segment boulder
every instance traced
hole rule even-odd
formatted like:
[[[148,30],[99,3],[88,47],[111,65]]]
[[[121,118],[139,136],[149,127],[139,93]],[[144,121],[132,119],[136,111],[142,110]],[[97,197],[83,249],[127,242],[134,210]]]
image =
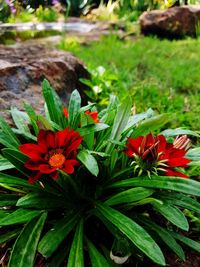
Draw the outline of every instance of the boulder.
[[[195,37],[196,35],[197,28],[200,24],[200,6],[181,6],[179,7],[174,7],[164,10],[153,10],[148,12],[144,12],[140,17],[139,22],[140,20],[141,32],[145,35],[155,35],[162,38],[177,39],[182,38],[186,36],[190,36]]]
[[[85,102],[86,102],[86,97],[82,91],[87,88],[80,82],[79,78],[87,78],[91,77],[81,61],[69,53],[55,50],[51,50],[39,45],[32,46],[19,44],[21,45],[12,47],[0,45],[0,111],[8,109],[12,106],[16,106],[20,109],[23,109],[23,102],[26,101],[32,105],[40,114],[43,110],[43,104],[44,104],[41,92],[41,84],[44,78],[46,78],[57,92],[64,104],[67,104],[71,93],[75,88],[78,89]]]

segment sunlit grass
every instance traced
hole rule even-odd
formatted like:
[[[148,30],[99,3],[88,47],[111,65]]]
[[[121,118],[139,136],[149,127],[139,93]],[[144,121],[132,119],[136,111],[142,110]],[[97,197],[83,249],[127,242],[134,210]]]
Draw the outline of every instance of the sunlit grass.
[[[65,50],[70,51],[81,59],[89,69],[94,69],[101,65],[105,67],[108,72],[117,75],[118,80],[109,91],[123,95],[125,91],[132,96],[138,112],[143,111],[150,107],[161,112],[169,112],[174,114],[172,124],[174,127],[180,125],[189,127],[195,130],[200,130],[200,118],[199,114],[200,100],[200,63],[199,59],[200,55],[200,39],[189,39],[178,41],[159,40],[155,38],[140,38],[133,40],[122,41],[114,36],[104,37],[101,41],[87,45],[81,45],[77,42],[72,45],[68,42],[62,41],[59,47]]]

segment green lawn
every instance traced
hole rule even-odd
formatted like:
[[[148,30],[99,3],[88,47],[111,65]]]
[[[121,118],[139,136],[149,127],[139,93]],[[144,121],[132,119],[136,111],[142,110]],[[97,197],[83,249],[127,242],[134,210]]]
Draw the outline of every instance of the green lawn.
[[[199,117],[200,108],[200,39],[188,39],[180,41],[171,41],[165,40],[161,41],[155,38],[142,38],[132,41],[122,41],[114,36],[105,37],[99,42],[88,45],[80,45],[76,42],[62,41],[59,47],[65,50],[70,51],[82,60],[89,69],[93,70],[101,65],[105,68],[108,74],[104,79],[111,74],[115,75],[117,80],[113,82],[102,96],[103,98],[110,93],[109,90],[122,96],[127,93],[132,96],[137,112],[143,111],[150,107],[159,112],[169,112],[174,114],[171,126],[175,127],[180,126],[185,126],[198,131],[200,130],[200,115]]]

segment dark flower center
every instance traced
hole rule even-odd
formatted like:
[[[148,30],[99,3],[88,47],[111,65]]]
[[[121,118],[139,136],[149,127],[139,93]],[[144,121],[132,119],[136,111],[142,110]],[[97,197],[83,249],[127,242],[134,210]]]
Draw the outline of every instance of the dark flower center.
[[[51,156],[49,160],[49,164],[53,167],[59,168],[62,167],[63,163],[64,165],[65,160],[65,156],[62,154],[55,154]]]

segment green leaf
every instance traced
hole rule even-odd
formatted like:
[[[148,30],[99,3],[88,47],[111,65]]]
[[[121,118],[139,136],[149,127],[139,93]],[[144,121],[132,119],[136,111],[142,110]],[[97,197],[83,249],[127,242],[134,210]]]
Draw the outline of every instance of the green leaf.
[[[63,267],[63,262],[65,258],[68,253],[68,250],[69,244],[67,239],[67,242],[62,243],[62,244],[59,249],[59,253],[54,254],[51,259],[50,259],[48,263],[48,267],[61,267],[59,266]]]
[[[189,179],[165,176],[151,176],[151,178],[147,177],[131,178],[114,183],[108,187],[115,188],[131,187],[138,186],[150,188],[154,188],[171,190],[184,193],[191,195],[198,196],[200,196],[200,183],[196,181]]]
[[[81,220],[77,226],[76,230],[72,244],[69,256],[68,261],[67,267],[75,267],[73,266],[80,267],[84,267],[84,263],[83,246],[83,220]]]
[[[64,207],[65,205],[66,200],[61,197],[49,194],[41,193],[30,193],[20,198],[17,202],[16,206],[27,208],[44,209],[52,209]],[[52,202],[52,198],[56,198],[53,200]]]
[[[79,132],[80,135],[83,136],[90,134],[92,132],[96,132],[101,131],[108,128],[109,126],[109,125],[101,123],[97,123],[99,124],[92,124],[85,126],[84,126],[75,130],[78,132]]]
[[[15,205],[18,199],[19,199],[19,195],[9,194],[0,194],[0,207],[9,206]]]
[[[1,234],[0,239],[0,244],[6,243],[8,241],[12,239],[18,235],[19,235],[19,234],[21,230],[22,229],[17,229],[10,231],[3,234]]]
[[[147,119],[143,122],[135,129],[131,135],[132,138],[137,138],[139,136],[144,136],[160,128],[169,121],[169,114],[161,114],[163,115],[158,115],[151,118]]]
[[[189,130],[181,128],[177,128],[175,129],[168,129],[161,132],[161,134],[162,134],[167,137],[182,135],[189,135],[197,137],[199,137],[199,133],[198,135],[196,132]]]
[[[11,161],[9,161],[1,155],[0,156],[0,171],[11,169],[15,167],[12,163],[9,162]]]
[[[62,125],[63,112],[62,109],[62,104],[59,97],[55,91],[51,86],[47,80],[45,79],[42,84],[42,88],[43,96],[45,100],[49,115],[51,120],[59,125]]]
[[[15,107],[13,108],[11,108],[11,115],[15,124],[17,127],[20,133],[26,137],[35,141],[36,141],[36,137],[33,135],[32,135],[30,130],[28,126],[29,123],[30,125],[30,121],[28,115],[26,113],[19,110]]]
[[[78,218],[78,214],[69,214],[69,215],[62,219],[58,221],[50,231],[48,231],[42,239],[39,244],[38,250],[43,256],[47,258],[51,256],[61,243],[67,236],[69,233],[74,227],[77,222]]]
[[[171,235],[173,235],[174,238],[180,241],[186,245],[199,252],[200,252],[200,243],[193,240],[187,237],[181,235],[177,233],[169,231]]]
[[[197,148],[189,149],[185,156],[187,158],[193,161],[195,161],[199,162],[200,160],[200,147],[195,147]]]
[[[24,223],[29,221],[35,217],[39,216],[41,213],[41,211],[28,210],[24,209],[17,209],[17,210],[11,213],[5,217],[1,219],[0,220],[0,226],[4,226],[8,225],[19,224]]]
[[[164,204],[154,203],[153,204],[153,205],[156,211],[157,211],[165,217],[165,218],[178,227],[186,231],[188,231],[189,227],[188,221],[187,220],[183,213],[176,207],[172,206],[168,204],[162,203]]]
[[[135,115],[130,117],[128,121],[127,125],[124,130],[123,133],[126,133],[133,128],[133,126],[137,125],[140,122],[145,119],[150,118],[154,115],[154,111],[152,109],[148,109],[146,112],[138,114]]]
[[[147,229],[155,231],[158,235],[168,247],[178,255],[180,259],[184,261],[185,260],[185,256],[184,252],[182,248],[176,241],[173,237],[171,233],[167,230],[153,222],[149,219],[144,217],[145,216],[141,216],[138,221],[140,223],[143,225],[145,225]]]
[[[115,195],[108,199],[105,203],[108,205],[113,205],[125,203],[128,203],[140,200],[150,196],[154,193],[154,190],[150,189],[148,189],[140,187],[135,187],[137,188],[132,188],[119,193]]]
[[[8,140],[9,145],[14,148],[18,149],[18,148],[20,144],[20,143],[16,136],[13,132],[12,130],[5,120],[1,117],[0,118],[0,128],[1,128],[3,133],[6,137],[6,140]]]
[[[91,173],[95,176],[97,176],[99,172],[98,164],[95,158],[86,150],[82,150],[78,153],[77,157]]]
[[[122,133],[128,122],[128,120],[130,115],[131,107],[131,102],[130,98],[127,98],[119,107],[119,108],[115,117],[114,123],[112,129],[111,136],[110,134],[109,140],[112,140],[119,141]],[[115,145],[111,143],[109,143],[107,147],[105,152],[109,154],[111,153]]]
[[[50,119],[48,119],[45,117],[41,115],[37,115],[37,120],[36,118],[37,124],[37,125],[41,126],[40,127],[45,129],[46,130],[52,130],[52,132],[54,127],[53,126],[54,122],[50,121]],[[58,129],[56,130],[58,130],[62,129],[60,128]]]
[[[90,260],[91,258],[92,267],[110,267],[109,263],[107,261],[104,257],[96,248],[92,243],[91,241],[87,240],[87,245],[89,252]]]
[[[37,122],[37,113],[36,115],[35,111],[31,105],[25,102],[24,103],[24,107],[26,112],[29,117],[31,124],[34,130],[36,137],[38,134],[39,130],[36,120]]]
[[[35,218],[30,221],[24,228],[17,239],[14,245],[10,258],[9,262],[8,267],[26,267],[28,266],[33,267],[34,265],[34,261],[37,247],[42,230],[47,216],[47,214],[45,213],[41,215],[39,219]]]
[[[99,204],[97,204],[97,208],[102,215],[104,216],[111,222],[126,236],[131,240],[136,247],[137,247],[145,254],[156,263],[161,265],[164,266],[165,264],[165,260],[163,255],[160,249],[153,239],[151,237],[141,226],[136,223],[131,219],[119,212],[105,205]]]
[[[13,149],[18,150],[18,146],[14,145],[11,143],[10,142],[10,141],[7,136],[7,134],[1,131],[0,132],[0,144],[1,144],[5,147]]]
[[[4,184],[8,186],[17,186],[30,189],[37,189],[38,191],[39,187],[37,184],[29,184],[28,181],[17,177],[2,173],[1,171],[0,173],[0,184]]]
[[[16,168],[18,170],[24,175],[28,177],[30,173],[30,171],[26,168],[24,167],[24,163],[27,161],[28,157],[19,151],[14,150],[9,148],[5,148],[1,150],[5,158],[7,158]]]
[[[0,209],[0,220],[10,214],[10,212],[6,211]]]
[[[160,193],[155,194],[156,197],[160,199],[165,201],[168,204],[175,205],[195,212],[200,214],[200,203],[198,202],[194,199],[190,197],[183,194],[171,192],[169,193],[171,194],[164,192]]]
[[[78,90],[74,90],[71,95],[68,108],[68,112],[69,116],[68,118],[69,124],[71,127],[75,126],[76,120],[78,115],[79,115],[81,104],[81,98],[79,93]]]

